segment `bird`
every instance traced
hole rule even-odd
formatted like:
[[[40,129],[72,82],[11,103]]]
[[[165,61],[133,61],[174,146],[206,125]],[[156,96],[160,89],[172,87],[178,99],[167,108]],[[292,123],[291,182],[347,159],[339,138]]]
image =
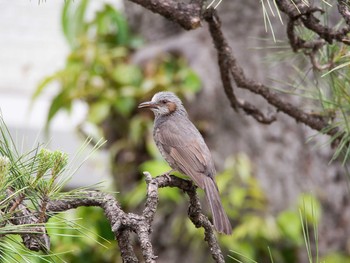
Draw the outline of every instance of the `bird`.
[[[229,235],[232,233],[232,227],[228,217],[222,205],[217,185],[214,179],[216,172],[211,154],[202,136],[196,127],[190,120],[187,112],[182,102],[174,93],[167,91],[163,91],[155,94],[150,101],[144,102],[138,105],[138,109],[150,109],[155,115],[153,131],[153,136],[155,143],[161,154],[172,169],[168,174],[174,170],[176,170],[185,175],[191,178],[198,187],[204,190],[212,214],[213,224],[217,232]]]

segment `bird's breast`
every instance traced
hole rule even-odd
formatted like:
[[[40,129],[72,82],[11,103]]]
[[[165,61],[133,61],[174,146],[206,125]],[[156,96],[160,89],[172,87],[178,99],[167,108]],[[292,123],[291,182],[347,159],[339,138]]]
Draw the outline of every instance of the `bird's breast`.
[[[153,133],[154,140],[157,147],[162,156],[167,162],[172,169],[179,170],[174,159],[171,157],[170,152],[171,151],[170,146],[168,146],[162,143],[160,138],[161,136],[161,127],[155,127]]]

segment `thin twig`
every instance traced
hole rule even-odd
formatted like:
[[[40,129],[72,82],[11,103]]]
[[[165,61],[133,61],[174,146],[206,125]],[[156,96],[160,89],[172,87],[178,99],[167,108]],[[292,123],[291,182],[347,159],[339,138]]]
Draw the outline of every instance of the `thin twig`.
[[[347,26],[339,30],[329,27],[325,26],[321,24],[319,19],[314,16],[314,12],[319,12],[324,13],[324,10],[318,7],[314,7],[310,5],[306,5],[303,1],[299,0],[292,0],[294,1],[286,0],[276,0],[277,5],[280,11],[284,13],[292,20],[298,20],[308,29],[312,31],[317,34],[320,38],[325,40],[330,44],[335,40],[343,43],[350,46],[350,39],[346,36],[350,31],[350,27]]]
[[[338,10],[339,12],[343,17],[347,25],[350,26],[350,8],[349,4],[350,4],[348,0],[338,0]]]

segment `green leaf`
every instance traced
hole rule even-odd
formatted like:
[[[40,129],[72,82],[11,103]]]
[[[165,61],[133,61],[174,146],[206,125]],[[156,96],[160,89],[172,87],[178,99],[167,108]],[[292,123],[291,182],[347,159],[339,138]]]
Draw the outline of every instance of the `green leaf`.
[[[169,200],[173,201],[177,203],[181,201],[181,195],[179,189],[175,188],[163,188],[159,190],[159,198],[162,200]]]
[[[247,195],[247,190],[244,188],[240,188],[236,187],[234,191],[230,191],[229,194],[229,198],[233,205],[237,208],[242,208],[242,207],[244,204],[245,199]]]
[[[143,138],[143,136],[147,131],[145,123],[144,124],[145,120],[137,115],[130,120],[130,138],[132,142],[132,143],[136,145],[140,143],[140,142]]]
[[[250,237],[251,238],[255,238],[259,236],[259,231],[256,230],[258,230],[265,227],[265,225],[264,221],[262,217],[254,216],[245,216],[243,220],[242,218],[242,223],[236,227],[234,232],[233,232],[232,236],[237,239],[242,239]]]
[[[115,68],[112,73],[112,77],[118,84],[128,86],[126,85],[137,86],[141,83],[142,76],[141,72],[139,68],[133,65],[127,64],[120,64],[115,67]]]
[[[349,263],[350,261],[350,257],[347,255],[343,254],[343,252],[331,252],[331,253],[323,257],[319,262],[334,263]]]
[[[289,239],[290,239],[298,245],[299,245],[303,242],[302,235],[301,224],[300,219],[298,214],[292,211],[288,210],[282,212],[278,215],[277,220],[278,225],[281,230],[282,233]]]
[[[123,115],[123,116],[128,117],[134,108],[136,103],[134,99],[131,97],[118,97],[115,101],[114,106],[117,110],[117,111]]]
[[[199,76],[193,71],[189,69],[186,69],[186,77],[185,77],[183,86],[188,90],[194,93],[199,91],[201,87],[201,82]]]
[[[105,120],[110,112],[110,104],[106,101],[100,101],[95,103],[94,103],[90,106],[88,114],[88,120],[93,123],[98,124]]]
[[[147,161],[140,165],[139,169],[141,172],[145,171],[149,172],[152,176],[157,176],[167,172],[171,170],[171,169],[167,163],[163,160],[149,160],[151,161]]]
[[[134,189],[127,194],[125,200],[128,206],[135,207],[136,207],[142,202],[145,200],[147,186],[144,180],[138,184]]]
[[[333,68],[327,72],[322,75],[321,77],[324,77],[329,74],[337,70],[341,69],[350,65],[350,61],[348,61],[346,62],[341,64]]]
[[[72,101],[69,99],[67,90],[64,90],[58,94],[53,100],[50,106],[49,113],[48,111],[47,121],[46,125],[48,126],[52,119],[57,113],[58,111],[62,109],[66,109],[69,110],[71,106]]]
[[[78,42],[79,36],[80,38],[87,29],[87,25],[84,20],[85,20],[85,15],[89,1],[87,0],[82,0],[78,2],[70,1],[66,1],[63,10],[61,20],[62,28],[67,41],[72,48],[75,48]]]
[[[116,10],[110,5],[106,5],[106,8],[110,17],[112,18],[112,21],[116,24],[117,28],[117,35],[116,33],[117,39],[117,44],[122,46],[130,44],[129,43],[129,29],[128,24],[125,18]]]
[[[300,210],[307,221],[307,223],[312,223],[310,224],[318,223],[321,217],[321,206],[319,202],[313,195],[309,194],[303,194],[299,196],[298,205]]]
[[[32,96],[32,100],[36,100],[37,98],[43,91],[47,86],[49,84],[55,80],[56,80],[60,77],[61,73],[62,72],[58,72],[54,74],[48,77],[47,77],[41,81],[35,91]]]
[[[71,32],[70,33],[71,28],[69,26],[70,10],[70,6],[72,3],[72,1],[65,1],[65,2],[62,13],[61,20],[61,24],[64,35],[68,43],[72,46]]]
[[[247,182],[251,177],[252,171],[251,172],[252,166],[250,160],[248,156],[244,154],[238,154],[236,158],[236,167],[238,175],[239,175],[243,182]]]

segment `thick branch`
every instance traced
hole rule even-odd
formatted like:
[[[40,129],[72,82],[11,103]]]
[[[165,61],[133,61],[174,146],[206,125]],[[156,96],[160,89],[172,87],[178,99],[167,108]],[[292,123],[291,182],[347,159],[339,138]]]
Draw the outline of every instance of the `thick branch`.
[[[266,116],[258,109],[253,105],[246,101],[237,98],[235,94],[234,95],[234,90],[232,84],[232,80],[231,70],[232,66],[231,49],[224,37],[222,32],[221,32],[220,28],[215,28],[218,41],[221,42],[216,45],[218,53],[218,63],[220,71],[221,78],[224,90],[232,108],[237,111],[238,108],[242,108],[246,113],[250,115],[254,118],[259,122],[265,124],[269,124],[277,120],[275,115],[270,116]]]
[[[116,239],[120,248],[122,258],[124,263],[137,263],[139,262],[134,252],[130,238],[130,231],[126,229],[118,232],[117,231],[116,238]]]
[[[205,230],[205,240],[208,244],[213,258],[216,262],[224,263],[224,258],[215,235],[214,227],[206,216],[202,214],[199,199],[194,184],[190,181],[172,176],[159,176],[153,179],[149,173],[145,173],[147,185],[147,198],[144,211],[141,215],[130,213],[125,213],[121,208],[118,202],[113,195],[97,191],[81,191],[79,197],[72,197],[56,200],[45,200],[45,209],[41,211],[46,215],[30,210],[22,203],[17,204],[17,209],[12,212],[16,216],[10,220],[13,224],[20,226],[25,225],[22,232],[18,232],[22,237],[24,244],[31,250],[49,250],[49,239],[44,225],[38,223],[40,220],[46,222],[52,214],[65,211],[83,206],[97,206],[102,208],[111,225],[111,228],[118,242],[123,260],[123,262],[134,263],[139,262],[130,241],[130,233],[134,232],[139,239],[144,261],[148,263],[154,263],[156,258],[154,254],[152,244],[150,239],[151,227],[158,203],[158,189],[165,187],[177,187],[187,193],[190,199],[190,203],[188,213],[189,217],[196,227],[203,227]],[[8,196],[13,196],[13,191],[9,190]],[[14,201],[10,205],[12,207],[16,199],[14,195]]]
[[[98,206],[102,208],[111,225],[112,230],[118,242],[124,262],[128,262],[133,263],[138,261],[132,248],[129,236],[129,231],[132,231],[136,233],[140,232],[144,233],[143,228],[149,229],[149,226],[144,222],[144,218],[133,214],[126,214],[121,208],[119,204],[113,195],[95,191],[83,192],[81,198],[74,198],[59,200],[52,200],[48,202],[47,209],[48,212],[62,212],[82,206]],[[149,263],[154,262],[153,259],[155,257],[153,253],[152,246],[148,246],[146,252],[144,252],[145,261]],[[149,241],[149,237],[144,235],[139,236],[141,244]]]
[[[114,233],[118,242],[124,262],[134,263],[138,261],[129,240],[130,231],[134,232],[138,237],[145,262],[150,263],[155,262],[156,256],[154,255],[152,245],[150,239],[151,227],[158,203],[158,189],[166,187],[176,187],[184,191],[190,197],[190,203],[188,213],[189,217],[197,228],[203,227],[205,231],[205,241],[209,244],[210,251],[214,260],[221,263],[225,262],[224,258],[215,235],[214,228],[209,220],[201,211],[201,207],[195,186],[191,181],[182,179],[174,176],[159,176],[153,179],[149,173],[145,173],[147,185],[147,199],[145,204],[145,208],[142,215],[138,215],[130,213],[125,213],[121,208],[114,196],[105,193],[94,191],[83,192],[81,198],[74,198],[59,200],[52,200],[47,203],[47,212],[59,212],[64,211],[82,206],[100,206],[104,211],[107,218],[111,224],[113,233]]]
[[[197,228],[203,227],[205,231],[205,240],[208,244],[213,258],[216,262],[224,263],[225,261],[214,232],[214,227],[206,216],[201,213],[201,207],[198,196],[196,192],[197,187],[191,182],[193,181],[185,180],[171,175],[169,176],[158,176],[152,180],[157,184],[159,188],[168,187],[176,187],[184,191],[189,196],[190,200],[188,211],[189,217],[193,223]]]
[[[200,19],[201,11],[201,4],[197,1],[190,3],[185,3],[172,0],[164,0],[160,1],[156,0],[129,0],[132,2],[136,3],[153,12],[161,15],[168,19],[177,23],[185,29],[190,30],[198,28],[201,24],[201,17]]]

